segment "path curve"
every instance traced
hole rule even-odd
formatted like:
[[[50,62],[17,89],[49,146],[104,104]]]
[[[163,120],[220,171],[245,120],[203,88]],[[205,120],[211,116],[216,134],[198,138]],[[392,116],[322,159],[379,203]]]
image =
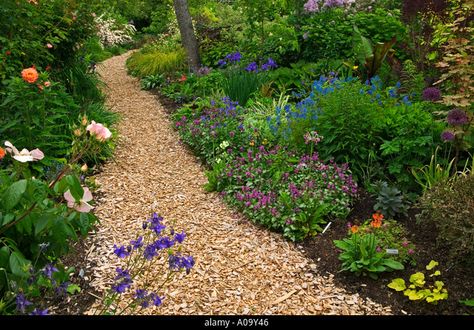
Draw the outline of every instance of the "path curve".
[[[87,238],[88,273],[93,274],[91,285],[101,292],[110,284],[118,260],[112,253],[112,245],[125,243],[136,237],[142,223],[154,208],[167,220],[176,220],[175,228],[186,230],[187,237],[183,245],[185,251],[195,257],[196,265],[188,276],[181,272],[166,289],[158,293],[166,297],[161,307],[141,312],[148,314],[388,314],[390,309],[336,287],[331,276],[323,277],[316,273],[317,266],[292,244],[284,240],[281,235],[262,229],[242,219],[226,206],[216,193],[207,193],[201,188],[206,182],[204,170],[190,153],[179,142],[178,134],[174,130],[163,108],[155,96],[140,89],[138,80],[127,75],[125,65],[129,53],[109,59],[100,65],[98,70],[107,86],[108,105],[123,118],[117,126],[120,136],[114,159],[107,163],[95,180],[100,186],[98,204],[95,211],[100,220],[98,231]],[[152,269],[147,276],[155,276]]]

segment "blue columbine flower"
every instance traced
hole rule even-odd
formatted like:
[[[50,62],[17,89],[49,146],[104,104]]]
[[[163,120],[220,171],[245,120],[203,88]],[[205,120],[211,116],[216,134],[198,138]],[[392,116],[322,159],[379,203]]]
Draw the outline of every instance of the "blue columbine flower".
[[[43,270],[44,275],[51,279],[53,274],[53,273],[58,272],[58,269],[51,264],[47,264]]]
[[[126,250],[128,249],[124,247],[126,246],[121,245],[123,246],[117,247],[114,243],[113,249],[114,247],[114,254],[115,254],[120,258],[124,258],[130,255],[130,252]]]
[[[29,315],[42,315],[40,316],[48,315],[48,309],[41,310],[37,308],[33,310]]]
[[[178,243],[182,243],[184,240],[186,236],[186,235],[183,230],[181,233],[178,233],[175,235],[175,239]]]
[[[144,243],[143,242],[143,237],[141,236],[139,236],[137,240],[133,240],[131,241],[131,245],[133,248],[134,249],[138,249],[142,247]]]
[[[150,297],[152,301],[155,306],[160,306],[162,303],[162,299],[163,301],[164,297],[160,297],[156,294],[155,293],[151,293],[149,297]]]
[[[144,254],[145,259],[150,260],[157,255],[157,253],[156,248],[154,244],[150,244],[146,246],[143,254]]]
[[[112,285],[112,289],[116,292],[120,294],[120,293],[124,293],[128,288],[130,288],[133,281],[128,270],[123,270],[122,268],[118,267],[116,269],[117,275],[115,278],[116,284]]]
[[[28,308],[26,307],[32,305],[32,303],[26,299],[26,298],[23,293],[19,293],[16,298],[16,308],[23,313],[25,313],[25,309]]]
[[[173,240],[168,237],[163,237],[159,239],[154,243],[155,248],[159,250],[160,249],[171,248],[174,244],[174,240]]]

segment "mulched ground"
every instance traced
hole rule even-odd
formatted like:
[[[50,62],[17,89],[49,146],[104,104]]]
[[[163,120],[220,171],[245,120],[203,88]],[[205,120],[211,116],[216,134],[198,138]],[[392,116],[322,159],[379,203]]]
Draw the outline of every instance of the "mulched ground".
[[[120,264],[112,254],[112,245],[135,239],[137,228],[154,207],[167,219],[177,220],[176,226],[188,233],[189,240],[184,246],[198,261],[189,276],[178,276],[163,292],[167,298],[159,309],[143,311],[147,314],[309,314],[313,315],[328,314],[346,315],[351,314],[466,314],[470,310],[458,304],[458,300],[472,297],[473,275],[465,269],[445,269],[443,252],[435,248],[433,234],[427,227],[416,225],[413,216],[402,220],[406,224],[419,251],[418,266],[423,267],[432,259],[439,261],[450,299],[435,306],[410,302],[401,294],[388,289],[386,285],[394,276],[406,278],[419,269],[408,267],[405,271],[384,275],[376,281],[339,272],[340,264],[332,241],[346,236],[346,223],[368,218],[372,213],[373,201],[365,194],[357,201],[348,220],[334,223],[326,233],[296,245],[286,241],[278,234],[251,224],[226,206],[218,195],[205,193],[201,186],[206,182],[203,165],[180,143],[177,133],[173,130],[168,117],[178,106],[170,101],[140,90],[138,81],[126,75],[124,64],[127,54],[106,61],[99,70],[108,86],[109,106],[122,115],[123,120],[118,128],[121,136],[114,160],[105,165],[103,171],[96,176],[99,187],[96,213],[101,221],[96,233],[76,244],[74,251],[65,259],[65,264],[77,267],[73,281],[81,285],[82,292],[65,302],[59,303],[55,311],[59,314],[90,314],[99,302],[99,297],[109,288],[115,267]],[[84,271],[81,277],[77,275],[80,269]],[[148,276],[157,276],[151,271]]]
[[[113,247],[137,238],[143,221],[155,210],[179,232],[183,229],[187,234],[182,253],[192,255],[197,261],[190,274],[179,273],[164,289],[158,287],[163,267],[149,268],[143,276],[153,283],[150,289],[165,297],[160,308],[140,310],[139,314],[178,314],[183,315],[208,314],[304,314],[309,315],[324,314],[341,315],[364,314],[371,315],[390,314],[390,308],[354,293],[348,294],[345,290],[334,284],[332,275],[324,276],[317,273],[318,266],[296,246],[285,240],[280,235],[254,225],[226,206],[217,193],[205,193],[203,186],[207,181],[204,173],[205,169],[181,143],[166,110],[153,94],[140,90],[138,80],[127,75],[125,65],[128,53],[108,60],[97,67],[106,85],[108,105],[123,118],[118,126],[119,138],[114,159],[104,165],[102,171],[94,176],[99,188],[93,195],[100,197],[93,212],[101,219],[96,231],[87,237],[76,258],[86,261],[83,268],[90,281],[80,296],[85,298],[81,313],[90,314],[100,305],[100,299],[96,300],[91,308],[87,296],[102,296],[110,287],[115,276],[115,268],[123,265],[113,254]],[[123,304],[130,302],[130,296],[124,295]]]
[[[333,222],[330,228],[325,234],[306,240],[303,244],[306,254],[318,264],[318,271],[322,274],[334,274],[336,283],[350,292],[357,293],[364,297],[368,297],[380,303],[389,304],[394,314],[443,315],[453,315],[474,314],[474,308],[462,305],[457,301],[469,299],[474,297],[474,274],[471,267],[460,265],[449,268],[445,251],[436,246],[436,233],[426,224],[418,224],[415,216],[418,210],[414,209],[410,211],[408,217],[403,217],[400,221],[407,229],[410,236],[409,240],[416,245],[416,254],[417,266],[406,266],[406,270],[384,274],[377,280],[373,280],[367,277],[357,277],[349,273],[340,273],[341,262],[338,258],[338,252],[332,241],[341,239],[347,236],[347,222],[358,224],[361,219],[369,219],[373,211],[374,200],[366,193],[362,193],[354,205],[353,210],[346,221]],[[440,262],[438,268],[442,274],[441,279],[445,284],[448,291],[448,299],[440,302],[436,306],[425,302],[416,302],[410,301],[402,294],[386,287],[393,278],[401,277],[407,280],[410,275],[418,271],[426,271],[423,267],[433,260]]]

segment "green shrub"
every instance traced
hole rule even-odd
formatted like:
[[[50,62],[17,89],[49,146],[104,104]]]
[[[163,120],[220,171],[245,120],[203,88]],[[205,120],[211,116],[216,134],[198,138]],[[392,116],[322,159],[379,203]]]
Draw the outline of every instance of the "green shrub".
[[[369,39],[373,42],[386,42],[396,37],[398,41],[404,40],[405,29],[400,19],[400,12],[396,10],[390,11],[379,8],[372,12],[360,11],[353,13],[346,13],[341,7],[328,10],[324,10],[320,12],[309,16],[304,23],[301,29],[302,39],[302,47],[301,45],[303,59],[310,61],[317,61],[323,58],[340,59],[345,59],[354,57],[354,46],[359,44],[360,40],[354,37],[354,25],[358,28],[363,36]]]
[[[28,83],[18,77],[6,81],[6,96],[0,106],[0,113],[1,123],[7,123],[0,128],[0,135],[8,137],[12,143],[20,145],[25,148],[39,148],[51,157],[63,158],[68,152],[72,141],[70,126],[78,117],[80,112],[79,107],[59,83],[50,82],[47,73],[42,73],[36,83]],[[50,83],[49,87],[44,85]]]
[[[437,185],[426,191],[420,199],[420,205],[423,211],[419,216],[426,225],[431,224],[435,226],[437,234],[437,243],[442,246],[448,248],[450,261],[454,263],[463,261],[474,262],[474,174],[465,175],[452,182],[444,182]]]
[[[171,75],[176,72],[186,68],[186,57],[184,48],[180,47],[171,51],[153,50],[146,52],[141,51],[133,54],[127,61],[127,66],[130,72],[135,75],[141,77],[160,74]]]

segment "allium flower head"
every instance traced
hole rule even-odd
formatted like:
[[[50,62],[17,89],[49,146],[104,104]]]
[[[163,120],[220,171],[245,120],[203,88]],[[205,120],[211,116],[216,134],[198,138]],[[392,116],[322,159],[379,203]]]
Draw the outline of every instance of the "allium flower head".
[[[310,13],[313,13],[319,11],[319,7],[316,0],[308,0],[304,5],[304,10]]]
[[[468,117],[466,113],[466,112],[461,109],[457,108],[451,110],[448,114],[447,119],[448,124],[452,125],[453,126],[459,126],[464,125],[468,123]]]
[[[38,74],[37,70],[33,67],[29,68],[22,70],[21,75],[23,80],[29,83],[35,83],[37,80],[39,75]]]
[[[423,91],[422,96],[423,100],[428,101],[437,101],[441,99],[441,93],[439,89],[435,87],[428,87]]]
[[[453,141],[455,138],[455,134],[453,132],[449,131],[444,131],[441,135],[441,137],[442,141],[447,142]]]

